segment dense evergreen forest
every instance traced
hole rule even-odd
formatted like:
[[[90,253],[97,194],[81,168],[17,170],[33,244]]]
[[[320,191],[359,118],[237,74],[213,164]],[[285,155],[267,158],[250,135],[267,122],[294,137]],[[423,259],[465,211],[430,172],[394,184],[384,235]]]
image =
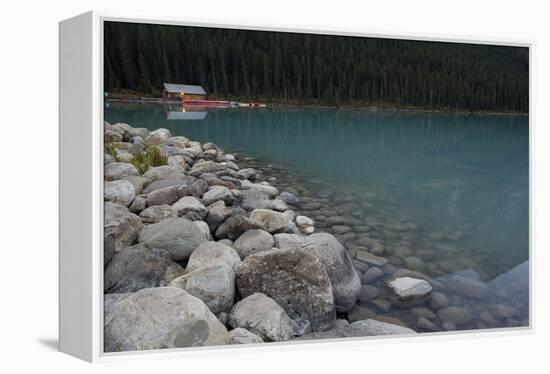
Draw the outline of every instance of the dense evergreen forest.
[[[106,22],[104,32],[105,89],[110,92],[129,90],[151,95],[159,95],[163,82],[203,85],[210,97],[292,103],[339,105],[390,105],[428,108],[528,112],[529,98],[529,57],[527,48],[366,38],[176,26]]]

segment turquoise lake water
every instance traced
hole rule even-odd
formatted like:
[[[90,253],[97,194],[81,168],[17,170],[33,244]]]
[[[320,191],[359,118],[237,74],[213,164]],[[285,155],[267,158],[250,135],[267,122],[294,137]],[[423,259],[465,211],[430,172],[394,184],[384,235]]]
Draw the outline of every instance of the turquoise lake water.
[[[126,105],[109,103],[105,109],[105,120],[111,123],[125,122],[135,127],[168,128],[175,135],[182,135],[201,142],[214,141],[228,153],[243,153],[256,158],[259,162],[285,170],[310,185],[311,192],[341,202],[342,208],[352,210],[355,216],[374,217],[380,222],[390,224],[409,223],[418,229],[408,242],[413,253],[428,249],[435,253],[429,262],[435,264],[426,270],[434,275],[473,268],[486,282],[525,262],[529,255],[529,134],[528,117],[431,113],[377,112],[346,110],[222,109],[212,109],[202,112],[183,113],[181,107],[164,107],[160,105]]]

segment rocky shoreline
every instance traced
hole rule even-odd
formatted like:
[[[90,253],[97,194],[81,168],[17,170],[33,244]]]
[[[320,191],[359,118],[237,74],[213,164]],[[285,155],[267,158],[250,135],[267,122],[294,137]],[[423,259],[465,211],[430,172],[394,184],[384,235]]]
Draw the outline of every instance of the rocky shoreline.
[[[120,123],[112,125],[105,123],[104,193],[105,207],[104,232],[104,335],[106,352],[200,346],[381,335],[529,325],[524,311],[513,305],[513,296],[484,282],[472,271],[456,272],[433,278],[425,274],[418,258],[398,246],[390,254],[383,240],[376,235],[376,222],[351,214],[342,216],[328,205],[329,197],[300,195],[300,187],[290,187],[282,173],[273,173],[270,166],[258,167],[253,159],[225,153],[217,144],[196,142],[181,136],[173,136],[168,129],[149,130]],[[416,228],[413,223],[390,226],[393,235],[404,242]]]

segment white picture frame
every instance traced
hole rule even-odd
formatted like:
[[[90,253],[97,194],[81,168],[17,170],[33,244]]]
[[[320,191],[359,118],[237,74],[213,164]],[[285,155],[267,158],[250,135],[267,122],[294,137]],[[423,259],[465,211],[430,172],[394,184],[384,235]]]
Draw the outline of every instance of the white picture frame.
[[[214,355],[222,351],[244,348],[232,346],[107,353],[103,352],[103,132],[103,21],[112,21],[259,30],[385,38],[517,46],[529,48],[530,79],[529,91],[532,96],[532,61],[534,42],[523,40],[472,40],[436,37],[425,35],[366,34],[344,29],[318,30],[287,25],[233,24],[229,21],[215,21],[166,17],[151,19],[91,11],[61,22],[59,26],[59,66],[60,186],[59,308],[59,325],[60,351],[90,362],[109,362],[136,356],[154,356],[206,354]],[[280,350],[309,349],[322,344],[354,345],[376,344],[381,339],[392,341],[404,339],[427,340],[474,338],[490,334],[495,336],[533,333],[533,285],[532,212],[533,112],[531,95],[529,114],[530,143],[530,194],[529,198],[530,236],[529,254],[530,258],[530,323],[529,327],[519,328],[443,333],[429,333],[411,337],[378,337],[324,340],[295,343],[273,343],[266,346],[243,347],[256,350]]]

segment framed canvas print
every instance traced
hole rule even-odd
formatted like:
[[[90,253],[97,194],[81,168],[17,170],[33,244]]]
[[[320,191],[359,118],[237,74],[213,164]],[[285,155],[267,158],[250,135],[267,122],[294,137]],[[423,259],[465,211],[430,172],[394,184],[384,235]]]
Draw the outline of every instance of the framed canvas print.
[[[91,12],[60,23],[60,350],[92,362],[136,354],[182,353],[215,347],[225,349],[371,339],[378,337],[419,339],[460,333],[507,334],[531,328],[530,213],[530,43],[440,39],[426,37],[358,34],[350,30],[315,30],[259,25],[207,24],[175,19],[136,19]]]

